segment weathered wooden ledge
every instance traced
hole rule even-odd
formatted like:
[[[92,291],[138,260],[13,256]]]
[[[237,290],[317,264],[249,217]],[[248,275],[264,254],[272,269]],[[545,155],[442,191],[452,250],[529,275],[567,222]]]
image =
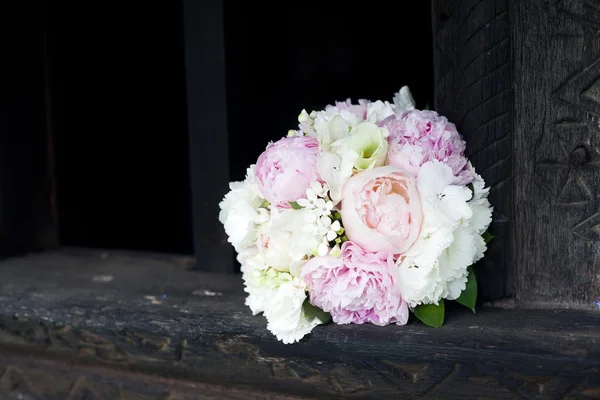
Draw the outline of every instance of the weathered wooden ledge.
[[[580,310],[504,310],[481,307],[476,315],[463,308],[449,311],[445,327],[436,330],[415,322],[403,327],[335,326],[318,327],[307,339],[296,345],[281,345],[266,331],[263,317],[254,317],[244,305],[241,278],[190,271],[191,260],[179,257],[80,250],[66,250],[12,259],[1,263],[0,311],[0,394],[22,394],[31,399],[97,398],[102,399],[146,399],[301,398],[434,398],[553,399],[600,398],[600,313]]]

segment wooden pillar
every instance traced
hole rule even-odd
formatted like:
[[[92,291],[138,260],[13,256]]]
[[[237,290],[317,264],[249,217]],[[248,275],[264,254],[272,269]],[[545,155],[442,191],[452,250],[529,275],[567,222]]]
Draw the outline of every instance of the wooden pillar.
[[[512,25],[512,41],[514,57],[514,143],[515,155],[513,164],[515,180],[514,204],[515,216],[515,292],[519,301],[600,308],[600,36],[600,2],[583,0],[534,2],[512,0],[510,10]]]
[[[204,271],[234,273],[233,253],[222,226],[218,219],[219,211],[218,204],[228,190],[229,172],[229,159],[226,102],[224,40],[222,0],[199,1],[195,0],[184,0],[184,16],[187,90],[190,159],[194,245],[198,268]]]
[[[489,198],[494,207],[493,222],[490,229],[495,238],[491,243],[485,258],[477,267],[481,298],[502,298],[511,294],[510,275],[514,260],[512,227],[514,223],[512,209],[514,200],[513,193],[513,108],[510,29],[508,7],[508,0],[432,0],[432,13],[434,44],[434,66],[435,110],[445,115],[454,122],[467,141],[467,153],[476,169],[492,187]]]
[[[600,308],[600,37],[596,34],[600,28],[600,1],[568,0],[531,1],[527,0],[433,0],[435,59],[436,109],[453,119],[468,141],[468,153],[477,169],[492,187],[490,199],[495,209],[491,231],[496,236],[486,258],[478,267],[482,294],[487,298],[511,298],[517,306],[534,306]]]

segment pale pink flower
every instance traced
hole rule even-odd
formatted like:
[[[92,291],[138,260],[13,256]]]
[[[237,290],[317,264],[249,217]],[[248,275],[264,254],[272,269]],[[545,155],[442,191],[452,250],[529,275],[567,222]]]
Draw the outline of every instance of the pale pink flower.
[[[310,303],[330,313],[334,322],[338,324],[346,324],[351,323],[360,324],[368,322],[382,326],[392,323],[402,325],[407,323],[409,312],[407,303],[403,300],[394,275],[395,267],[393,255],[387,252],[370,253],[365,251],[355,243],[348,241],[343,244],[341,257],[326,256],[313,258],[306,263],[301,272],[301,277],[306,284],[309,291]]]
[[[411,174],[393,166],[384,166],[361,172],[353,176],[345,183],[342,194],[341,216],[347,237],[352,241],[360,245],[363,249],[374,252],[385,251],[397,255],[404,253],[413,245],[419,235],[423,218],[422,206],[415,179]]]
[[[467,168],[467,159],[464,155],[466,144],[453,123],[449,122],[447,118],[434,111],[422,110],[412,110],[399,115],[392,115],[379,124],[388,128],[390,134],[388,138],[388,165],[392,165],[405,170],[416,176],[418,175],[422,164],[432,160],[437,160],[449,166],[452,170],[455,177],[454,184],[465,185],[471,182],[473,177]]]
[[[329,105],[325,107],[326,110],[332,107],[337,108],[341,110],[346,110],[358,116],[361,120],[365,120],[367,116],[368,100],[364,99],[359,99],[357,104],[353,104],[349,98],[344,102],[337,102],[333,105]]]
[[[276,142],[268,145],[266,149],[260,156],[255,167],[255,172],[261,192],[265,199],[275,206],[282,208],[290,208],[290,203],[306,196],[306,189],[319,178],[316,164],[319,151],[318,141],[314,138],[306,136],[284,137]]]

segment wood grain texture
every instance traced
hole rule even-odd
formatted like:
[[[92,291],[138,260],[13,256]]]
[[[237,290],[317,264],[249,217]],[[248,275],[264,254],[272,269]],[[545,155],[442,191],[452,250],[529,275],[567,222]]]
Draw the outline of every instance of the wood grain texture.
[[[435,87],[435,110],[448,117],[450,121],[455,123],[467,142],[467,154],[476,169],[491,187],[489,199],[494,207],[494,219],[490,229],[495,238],[487,252],[485,258],[476,268],[480,284],[480,296],[484,298],[502,298],[510,294],[508,278],[513,261],[512,238],[512,128],[512,71],[508,0],[432,0],[432,14],[434,37]]]
[[[598,90],[600,75],[600,2],[589,0],[571,0],[536,2],[512,0],[510,10],[513,34],[514,64],[513,68],[515,95],[514,120],[515,222],[515,293],[519,303],[531,302],[586,307],[598,310],[600,306],[600,95]]]
[[[5,369],[0,382],[0,393],[50,399],[68,398],[66,393],[100,399],[114,399],[120,389],[124,398],[234,398],[247,391],[249,399],[297,397],[381,399],[392,398],[463,399],[468,392],[476,399],[561,399],[591,398],[600,391],[600,342],[597,335],[600,314],[571,310],[503,310],[481,307],[476,315],[463,308],[449,311],[445,327],[434,330],[412,320],[408,326],[329,325],[316,328],[303,342],[293,345],[280,344],[266,329],[263,316],[253,316],[245,305],[240,277],[192,271],[193,259],[110,252],[86,252],[78,250],[27,257],[0,262],[3,278],[0,284],[0,366]]]

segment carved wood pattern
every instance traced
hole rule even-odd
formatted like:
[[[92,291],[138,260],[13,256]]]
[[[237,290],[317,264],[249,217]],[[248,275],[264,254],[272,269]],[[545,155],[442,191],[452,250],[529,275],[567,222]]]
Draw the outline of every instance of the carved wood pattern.
[[[494,207],[494,219],[490,229],[495,237],[483,261],[477,267],[480,285],[480,296],[484,298],[500,298],[510,294],[507,284],[509,270],[512,263],[512,240],[511,236],[512,210],[512,78],[509,1],[505,0],[433,0],[433,14],[435,79],[435,110],[445,115],[455,124],[467,141],[467,153],[476,169],[491,187],[490,200]]]
[[[600,28],[600,0],[567,0],[536,2],[511,0],[511,12],[516,18],[513,27],[515,89],[515,148],[519,150],[513,169],[519,172],[515,185],[516,241],[521,244],[516,251],[516,291],[518,299],[523,305],[533,301],[561,306],[589,307],[597,310],[600,299],[600,246],[597,217],[600,210],[600,37],[596,34]]]
[[[222,387],[231,376],[236,376],[236,383],[244,381],[244,373],[260,378],[262,388],[273,390],[269,398],[293,398],[275,394],[279,390],[300,396],[324,396],[328,398],[408,398],[439,399],[464,398],[466,389],[476,398],[513,399],[575,399],[600,393],[600,366],[596,361],[587,368],[582,364],[575,372],[568,363],[543,361],[544,370],[527,373],[518,370],[519,365],[472,362],[455,354],[444,360],[430,361],[405,359],[392,354],[385,358],[378,356],[343,356],[344,352],[335,345],[330,346],[332,352],[341,356],[334,360],[326,356],[319,361],[300,355],[306,350],[299,350],[297,355],[282,356],[245,334],[227,334],[201,339],[209,344],[210,355],[202,353],[197,342],[183,360],[180,355],[181,340],[172,340],[168,337],[134,333],[100,334],[68,326],[51,327],[46,324],[16,319],[3,319],[0,339],[0,345],[13,344],[11,352],[0,346],[0,394],[8,398],[47,399],[146,399],[244,399],[266,398],[266,393],[255,393],[250,389],[231,384]],[[204,387],[201,380],[195,384],[168,377],[181,375],[194,378],[193,369],[208,362],[211,368],[202,368],[201,377],[216,385]],[[24,345],[37,347],[36,357],[15,355],[14,349]],[[48,356],[59,353],[73,365],[63,364]],[[90,360],[104,368],[90,367]],[[212,371],[214,377],[203,375],[208,371]],[[473,348],[484,350],[480,343]]]

